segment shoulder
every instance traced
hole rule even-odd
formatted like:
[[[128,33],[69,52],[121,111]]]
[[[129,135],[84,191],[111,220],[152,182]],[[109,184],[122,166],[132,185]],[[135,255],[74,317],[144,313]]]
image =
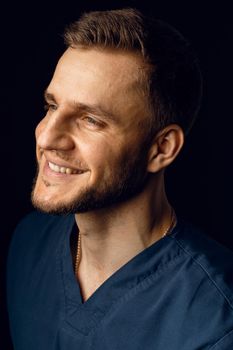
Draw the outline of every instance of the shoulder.
[[[21,219],[16,228],[13,234],[13,238],[16,236],[21,235],[21,239],[23,236],[32,235],[36,234],[37,238],[39,233],[43,234],[42,233],[47,231],[49,230],[54,232],[57,227],[69,225],[69,223],[73,223],[74,222],[74,218],[72,215],[62,216],[46,214],[41,212],[35,211],[33,211]]]
[[[14,234],[18,232],[19,231],[27,229],[32,228],[36,230],[40,228],[40,227],[44,227],[44,225],[48,225],[51,223],[55,224],[57,220],[58,222],[60,218],[59,216],[51,215],[46,214],[38,211],[32,211],[21,219],[17,225],[15,230]]]
[[[184,221],[181,221],[180,230],[176,233],[174,233],[173,237],[176,243],[179,247],[192,261],[196,268],[200,269],[212,283],[213,288],[216,288],[227,299],[230,306],[233,307],[233,251],[224,246],[207,235],[202,229]]]
[[[46,246],[50,245],[56,242],[61,237],[61,233],[69,230],[69,228],[73,226],[74,222],[74,216],[58,216],[45,214],[37,211],[33,211],[24,217],[17,225],[12,237],[9,250],[8,256],[8,260],[11,260],[11,256],[14,256],[14,260],[18,258],[23,258],[30,255],[34,250],[38,251],[46,248]]]
[[[181,253],[183,263],[180,267],[180,276],[179,281],[182,281],[180,288],[182,295],[183,308],[186,299],[190,316],[186,322],[193,327],[199,328],[199,339],[208,337],[209,341],[209,349],[230,349],[230,345],[233,346],[233,252],[229,249],[208,236],[202,229],[182,220],[170,236],[179,252]]]
[[[229,350],[233,348],[233,329],[232,329],[214,344],[208,349],[210,350]]]

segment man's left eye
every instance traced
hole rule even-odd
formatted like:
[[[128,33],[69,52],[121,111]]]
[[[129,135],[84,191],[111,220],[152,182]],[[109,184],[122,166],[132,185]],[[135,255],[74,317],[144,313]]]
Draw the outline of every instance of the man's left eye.
[[[96,126],[94,125],[98,126],[99,124],[99,122],[95,119],[91,117],[88,116],[84,118],[85,120],[86,121],[90,124]]]

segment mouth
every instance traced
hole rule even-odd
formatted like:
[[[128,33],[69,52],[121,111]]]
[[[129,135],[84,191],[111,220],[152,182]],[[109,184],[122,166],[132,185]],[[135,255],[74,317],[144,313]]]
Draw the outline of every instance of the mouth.
[[[60,166],[54,163],[48,161],[48,166],[50,169],[51,170],[56,173],[67,174],[67,175],[76,174],[80,174],[84,172],[84,171],[77,169],[70,168],[68,167]]]
[[[54,162],[52,162],[48,160],[46,160],[44,165],[42,168],[42,172],[44,179],[48,179],[65,180],[70,180],[71,178],[72,177],[80,175],[85,173],[89,170],[88,169],[84,169],[74,168],[68,167],[63,164],[58,165]]]

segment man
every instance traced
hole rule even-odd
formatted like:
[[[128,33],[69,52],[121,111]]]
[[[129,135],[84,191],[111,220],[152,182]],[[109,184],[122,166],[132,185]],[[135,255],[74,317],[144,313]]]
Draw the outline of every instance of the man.
[[[11,331],[15,350],[58,349],[96,349],[190,350],[203,349],[233,349],[233,294],[232,253],[209,239],[195,228],[176,217],[175,211],[167,199],[164,182],[164,171],[175,159],[182,148],[185,136],[191,128],[199,109],[201,94],[201,75],[196,57],[187,41],[174,29],[165,23],[146,18],[135,9],[87,13],[65,31],[66,50],[59,61],[52,79],[45,92],[46,114],[36,129],[38,170],[32,194],[32,202],[39,211],[30,214],[18,225],[11,244],[8,262],[8,302]]]

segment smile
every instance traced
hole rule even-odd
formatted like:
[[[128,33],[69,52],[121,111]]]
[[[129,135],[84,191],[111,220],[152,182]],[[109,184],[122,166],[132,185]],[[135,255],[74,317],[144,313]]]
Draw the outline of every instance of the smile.
[[[61,167],[56,164],[52,163],[53,162],[48,162],[48,165],[51,170],[57,173],[68,174],[66,175],[75,174],[79,174],[83,172],[81,170],[77,170],[66,167]]]

